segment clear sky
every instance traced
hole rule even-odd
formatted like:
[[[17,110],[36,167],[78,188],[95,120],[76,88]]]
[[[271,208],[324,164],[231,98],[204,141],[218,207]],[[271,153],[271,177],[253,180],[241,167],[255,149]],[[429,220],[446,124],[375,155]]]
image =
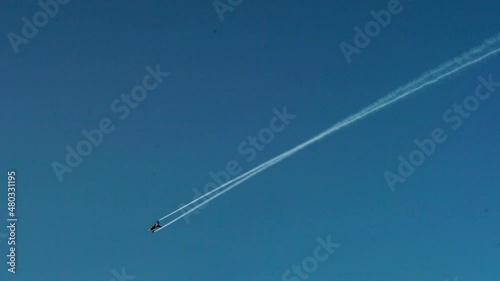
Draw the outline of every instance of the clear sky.
[[[390,1],[218,1],[218,9],[231,8],[220,16],[211,1],[75,1],[50,6],[45,25],[39,2],[6,0],[0,2],[2,78],[0,124],[3,132],[0,147],[2,174],[0,246],[1,265],[0,280],[33,281],[156,281],[233,280],[403,281],[498,281],[500,277],[500,176],[498,172],[500,147],[499,88],[458,126],[456,112],[444,119],[443,114],[473,95],[481,76],[500,80],[500,56],[492,57],[375,114],[311,146],[249,180],[215,200],[195,214],[153,234],[146,230],[159,218],[191,200],[212,181],[210,174],[225,170],[229,162],[237,165],[231,179],[303,142],[421,74],[497,35],[500,31],[499,0],[470,1],[401,1],[389,23],[347,60],[340,47],[342,42],[354,46],[355,27],[364,28]],[[404,182],[396,183],[392,192],[383,173],[398,173],[399,155],[406,159],[417,147],[413,140],[430,138],[439,127],[447,137]],[[7,271],[7,200],[7,171],[16,170],[16,275]],[[101,126],[108,132],[73,169],[58,178],[52,164],[66,165],[67,146],[73,149],[86,138],[81,130],[92,131]],[[253,149],[247,137],[269,132],[270,123],[280,128],[267,144]],[[130,107],[120,97],[143,85],[150,88],[143,100]],[[340,244],[331,254],[319,247],[318,238]],[[275,116],[285,108],[293,117],[283,127]],[[33,15],[42,26],[32,31],[21,18],[33,24]],[[318,264],[305,276],[303,265]],[[149,79],[157,66],[163,74]],[[322,262],[314,254],[318,248],[325,258]],[[293,267],[301,266],[302,277]]]

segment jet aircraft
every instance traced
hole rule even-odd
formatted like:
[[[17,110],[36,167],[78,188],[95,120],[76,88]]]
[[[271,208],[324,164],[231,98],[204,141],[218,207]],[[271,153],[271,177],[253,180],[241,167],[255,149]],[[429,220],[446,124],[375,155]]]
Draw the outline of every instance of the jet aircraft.
[[[157,222],[148,230],[151,231],[153,233],[160,228],[161,228],[160,222],[159,221],[155,221]]]

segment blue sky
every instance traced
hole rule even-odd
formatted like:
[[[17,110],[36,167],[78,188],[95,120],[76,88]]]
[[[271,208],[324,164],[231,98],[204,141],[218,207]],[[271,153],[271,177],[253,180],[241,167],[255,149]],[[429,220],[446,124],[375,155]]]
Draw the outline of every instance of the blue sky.
[[[348,63],[339,46],[343,42],[353,44],[354,27],[363,27],[373,19],[369,12],[387,9],[388,1],[244,1],[220,19],[211,1],[69,1],[25,44],[19,45],[17,54],[8,39],[9,32],[22,35],[23,17],[31,19],[41,9],[36,1],[3,1],[0,5],[2,44],[2,98],[0,120],[4,134],[0,146],[2,171],[17,170],[17,274],[7,273],[7,243],[0,235],[0,249],[3,262],[0,280],[109,281],[123,268],[137,280],[282,280],[283,273],[313,254],[319,237],[341,244],[328,259],[320,263],[308,280],[376,281],[465,280],[494,281],[500,276],[499,148],[498,89],[454,131],[442,114],[474,93],[480,75],[500,78],[498,55],[469,68],[322,140],[235,188],[189,218],[189,224],[182,220],[154,235],[145,230],[159,218],[194,198],[194,191],[212,181],[208,173],[222,171],[231,159],[239,163],[242,173],[299,144],[430,69],[478,45],[500,32],[499,1],[401,1],[402,11]],[[435,128],[442,128],[448,137],[407,180],[391,192],[384,177],[384,171],[397,171],[399,154],[407,157],[416,147],[413,140],[429,138]],[[54,161],[65,163],[66,146],[74,147],[85,138],[80,132],[97,128],[103,118],[109,119],[115,127],[60,183],[51,165]],[[149,66],[170,73],[123,121],[110,107],[114,100],[141,84]],[[237,146],[263,129],[283,106],[296,117],[248,162]],[[3,217],[7,217],[7,191],[2,195]]]

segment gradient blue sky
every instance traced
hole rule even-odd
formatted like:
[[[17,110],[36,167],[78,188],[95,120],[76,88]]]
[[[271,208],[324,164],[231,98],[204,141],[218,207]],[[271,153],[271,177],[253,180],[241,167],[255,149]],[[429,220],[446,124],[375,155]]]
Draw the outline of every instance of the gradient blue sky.
[[[500,77],[499,56],[493,57],[378,113],[306,149],[232,190],[195,215],[155,234],[145,231],[155,220],[194,198],[193,187],[201,190],[210,180],[209,171],[221,171],[229,160],[237,160],[244,172],[304,141],[430,69],[478,45],[500,32],[500,2],[495,0],[475,1],[402,1],[403,11],[348,64],[338,46],[342,42],[352,43],[355,25],[362,27],[372,19],[369,11],[385,9],[388,1],[244,1],[220,21],[210,1],[71,1],[15,55],[7,37],[8,32],[20,33],[23,16],[30,17],[40,9],[36,1],[5,0],[0,5],[2,44],[2,95],[0,122],[3,133],[0,149],[2,172],[15,168],[18,179],[18,273],[13,277],[3,262],[0,280],[111,281],[113,269],[123,268],[138,281],[177,280],[281,280],[283,272],[312,254],[318,237],[330,236],[342,246],[312,274],[308,280],[369,281],[440,281],[457,277],[459,281],[497,281],[500,277],[500,200],[498,163],[500,135],[499,99],[495,93],[454,132],[443,120],[442,113],[474,92],[478,75]],[[407,156],[415,147],[412,140],[428,137],[437,126],[443,128],[450,138],[392,194],[382,174],[397,169],[399,154]],[[51,167],[53,161],[64,162],[66,144],[74,147],[83,137],[80,131],[95,129],[102,118],[111,118],[116,129],[70,174],[60,184]],[[172,74],[122,121],[110,109],[111,102],[142,82],[146,66],[159,66]],[[297,117],[250,163],[237,150],[238,144],[268,125],[273,109],[285,107]],[[7,245],[5,239],[0,242],[1,260],[6,261]],[[3,217],[7,217],[5,190],[1,195]]]

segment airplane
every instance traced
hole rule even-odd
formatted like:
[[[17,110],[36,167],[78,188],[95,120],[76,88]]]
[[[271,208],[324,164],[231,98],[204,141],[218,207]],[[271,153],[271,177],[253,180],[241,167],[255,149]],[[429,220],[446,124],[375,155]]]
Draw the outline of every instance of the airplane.
[[[153,234],[157,229],[161,228],[160,222],[159,221],[155,221],[157,222],[149,229],[150,232],[151,230]]]

